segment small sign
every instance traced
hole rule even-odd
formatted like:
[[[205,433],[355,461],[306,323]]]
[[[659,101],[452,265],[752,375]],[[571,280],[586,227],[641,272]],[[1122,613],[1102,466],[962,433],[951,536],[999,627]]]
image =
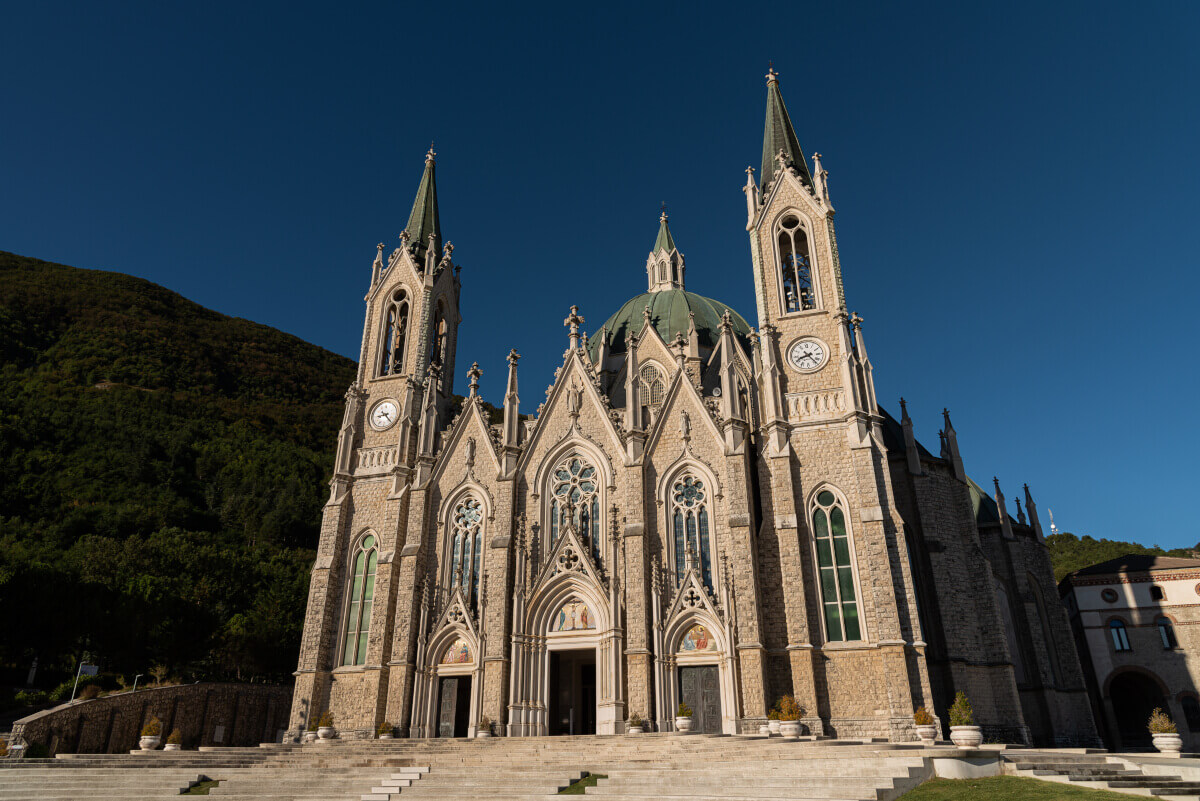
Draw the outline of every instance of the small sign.
[[[98,666],[93,665],[81,664],[79,671],[79,676],[93,676],[98,674],[99,670]]]

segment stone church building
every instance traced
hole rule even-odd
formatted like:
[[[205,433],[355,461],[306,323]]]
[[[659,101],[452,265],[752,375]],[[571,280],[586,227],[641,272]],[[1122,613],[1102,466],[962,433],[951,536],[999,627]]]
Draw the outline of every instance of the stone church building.
[[[518,353],[510,353],[504,408],[493,420],[478,395],[479,369],[471,367],[465,402],[453,396],[461,282],[451,243],[442,238],[431,150],[400,247],[386,255],[382,243],[372,266],[357,379],[349,390],[312,579],[290,724],[294,734],[328,709],[343,736],[369,736],[385,721],[409,737],[474,736],[485,717],[498,735],[614,734],[636,713],[654,730],[671,731],[679,702],[692,706],[695,730],[754,733],[780,695],[795,694],[809,734],[914,740],[913,711],[924,705],[944,723],[955,691],[966,691],[987,736],[1016,743],[1097,744],[1098,739],[1065,610],[1060,606],[1036,508],[1027,491],[1014,520],[998,485],[991,497],[968,478],[948,413],[936,456],[919,443],[902,400],[899,422],[879,406],[860,317],[847,312],[827,178],[817,154],[807,165],[773,72],[769,74],[761,168],[748,170],[744,189],[757,330],[735,309],[685,288],[686,264],[663,215],[645,266],[646,288],[588,335],[574,306],[566,320],[568,348],[536,415],[518,412]]]

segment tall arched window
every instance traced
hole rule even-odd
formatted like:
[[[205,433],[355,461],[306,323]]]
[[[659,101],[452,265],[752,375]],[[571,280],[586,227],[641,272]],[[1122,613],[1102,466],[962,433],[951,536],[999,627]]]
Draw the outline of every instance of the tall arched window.
[[[348,606],[344,634],[343,665],[361,665],[365,663],[373,601],[374,586],[378,554],[377,542],[374,534],[366,534],[355,549],[350,562],[350,578],[348,590]]]
[[[1121,619],[1114,619],[1109,622],[1110,633],[1112,638],[1114,650],[1118,652],[1128,652],[1132,650],[1128,636],[1125,624]]]
[[[594,561],[601,562],[603,535],[599,475],[597,469],[579,454],[573,454],[562,461],[552,472],[550,480],[550,534],[547,549],[553,548],[569,512],[573,515],[573,524],[582,542],[591,549]]]
[[[400,375],[404,371],[405,351],[408,330],[409,308],[406,293],[401,289],[394,293],[386,308],[383,335],[381,339],[379,376]]]
[[[1168,650],[1176,648],[1178,644],[1174,631],[1172,622],[1169,618],[1163,617],[1159,617],[1156,621],[1156,625],[1159,633],[1163,648]]]
[[[779,253],[784,312],[793,312],[816,308],[816,303],[808,240],[807,236],[797,217],[789,214],[780,223],[777,240]]]
[[[482,564],[483,508],[479,500],[472,496],[466,496],[456,504],[452,513],[449,570],[451,590],[461,588],[464,596],[471,607],[477,609]]]
[[[817,494],[812,512],[812,526],[816,549],[822,601],[828,642],[862,639],[857,605],[849,534],[844,511],[840,502],[831,490],[823,490]]]
[[[641,367],[640,374],[645,402],[647,406],[653,409],[659,408],[664,401],[666,385],[661,372],[655,365],[648,363]]]
[[[684,475],[675,481],[672,487],[670,516],[677,584],[682,581],[686,568],[687,553],[690,548],[697,561],[703,583],[710,591],[714,590],[712,575],[712,547],[710,527],[709,492],[704,481],[692,475]]]

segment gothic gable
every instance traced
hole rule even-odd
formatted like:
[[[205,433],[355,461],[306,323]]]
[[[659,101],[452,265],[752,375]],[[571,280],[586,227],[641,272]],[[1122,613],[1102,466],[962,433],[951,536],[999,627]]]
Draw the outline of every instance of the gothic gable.
[[[430,481],[441,485],[444,476],[455,476],[461,471],[466,476],[484,475],[493,476],[500,472],[501,464],[495,435],[483,413],[482,407],[477,397],[468,397],[464,402],[463,409],[447,429],[442,431],[443,443],[437,457]]]

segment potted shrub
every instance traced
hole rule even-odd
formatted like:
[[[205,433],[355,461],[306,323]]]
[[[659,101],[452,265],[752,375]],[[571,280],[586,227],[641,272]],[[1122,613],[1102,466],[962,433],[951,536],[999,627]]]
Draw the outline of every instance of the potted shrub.
[[[805,712],[790,694],[782,697],[778,703],[780,730],[781,735],[788,739],[797,739],[800,733],[800,725],[799,721]]]
[[[317,733],[319,740],[323,742],[333,740],[336,736],[336,731],[334,728],[334,720],[330,711],[326,710],[320,715],[317,725]]]
[[[769,711],[767,716],[768,720],[768,730],[770,735],[779,735],[781,726],[778,707],[778,701],[775,706]]]
[[[477,728],[476,735],[479,738],[490,738],[492,735],[492,721],[486,716],[482,716],[479,720]]]
[[[318,728],[316,719],[311,719],[306,729],[303,734],[302,739],[302,743],[309,743],[314,742],[317,738],[317,728]]]
[[[675,722],[675,728],[678,733],[686,733],[691,730],[693,710],[685,703],[681,702],[678,707]]]
[[[161,735],[162,725],[158,718],[152,716],[148,722],[142,727],[139,743],[139,747],[144,751],[151,751],[156,749],[159,745],[161,741]]]
[[[381,723],[377,729],[377,735],[379,740],[389,740],[393,738],[394,734],[394,725],[386,721]]]
[[[917,734],[921,743],[928,744],[934,743],[937,738],[937,729],[934,717],[922,706],[916,710],[913,716]]]
[[[1161,708],[1155,708],[1148,722],[1148,728],[1152,736],[1153,744],[1157,750],[1163,753],[1178,756],[1182,746],[1182,741],[1177,732],[1177,727]]]
[[[640,714],[635,712],[630,715],[627,726],[627,734],[634,735],[644,733],[644,721]]]
[[[168,737],[164,746],[164,751],[177,751],[181,750],[183,740],[181,731],[177,728],[175,728]]]
[[[980,726],[974,725],[973,711],[964,692],[960,691],[955,695],[955,700],[949,711],[950,719],[951,740],[957,747],[966,749],[976,748],[981,744],[983,739]]]

